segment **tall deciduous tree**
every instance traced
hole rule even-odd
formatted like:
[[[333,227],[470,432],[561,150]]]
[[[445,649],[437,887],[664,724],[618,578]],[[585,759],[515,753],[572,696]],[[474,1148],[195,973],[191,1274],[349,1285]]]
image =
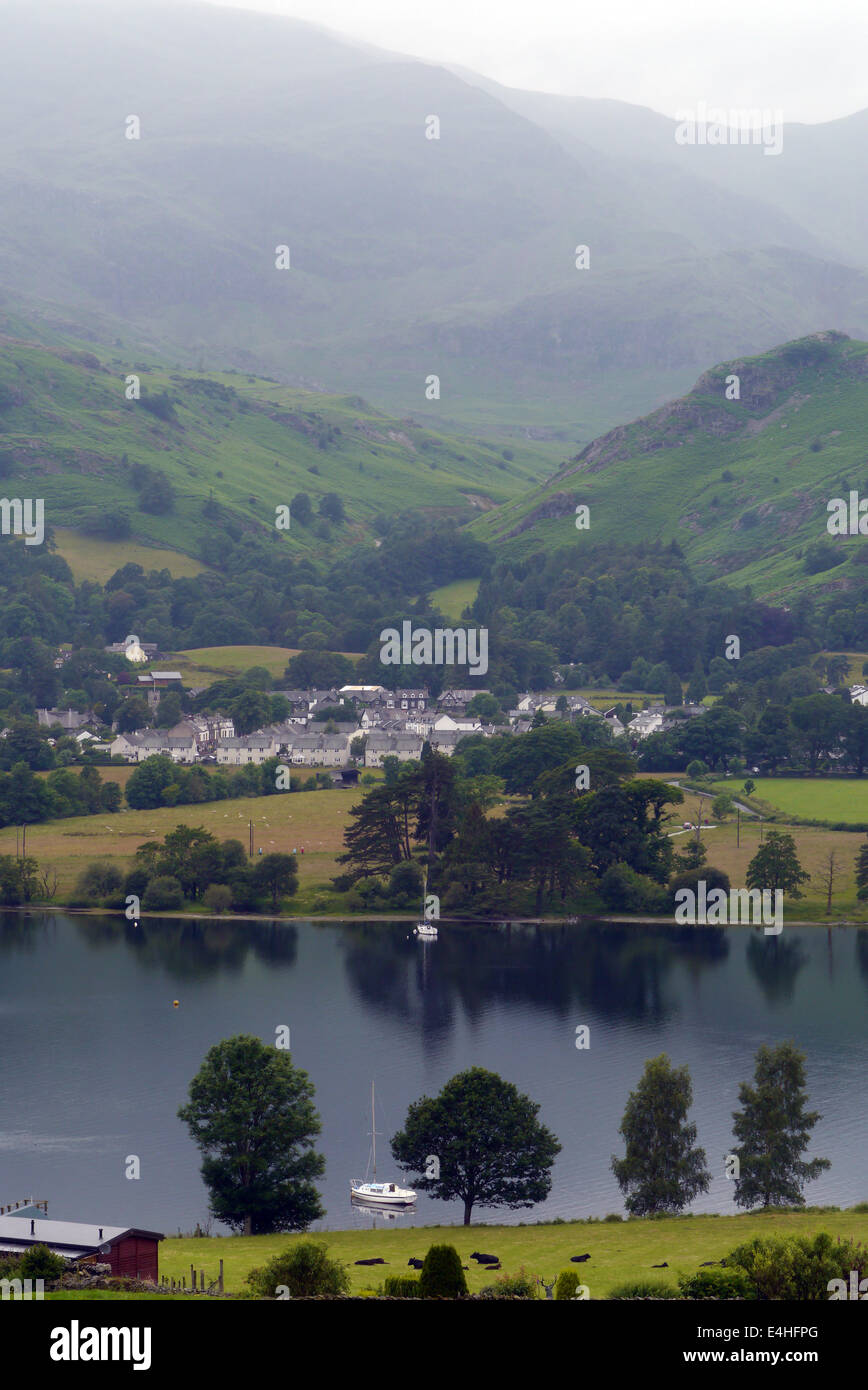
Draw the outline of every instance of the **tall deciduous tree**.
[[[267,1046],[251,1035],[237,1035],[212,1046],[189,1088],[189,1102],[177,1111],[203,1155],[201,1173],[210,1195],[210,1209],[215,1218],[246,1235],[304,1229],[324,1213],[313,1181],[324,1173],[325,1159],[312,1146],[322,1126],[313,1104],[314,1089],[305,1072],[293,1066],[290,1052]]]
[[[748,866],[746,877],[747,888],[774,891],[778,890],[794,898],[801,898],[800,884],[808,880],[811,876],[802,869],[796,853],[795,841],[792,835],[774,831],[769,833]]]
[[[742,1109],[733,1112],[733,1133],[739,1142],[732,1151],[739,1161],[739,1175],[735,1180],[734,1200],[741,1207],[804,1206],[803,1186],[831,1166],[829,1161],[821,1158],[805,1161],[803,1155],[820,1114],[806,1110],[804,1055],[790,1041],[773,1048],[763,1044],[757,1052],[753,1086],[743,1082],[738,1092]]]
[[[705,1151],[695,1146],[697,1130],[686,1118],[693,1099],[688,1067],[673,1068],[666,1054],[648,1060],[636,1091],[631,1092],[619,1131],[626,1142],[625,1158],[612,1157],[612,1168],[621,1189],[625,1194],[625,1205],[630,1215],[641,1216],[680,1212],[698,1195],[708,1190],[711,1178],[705,1163]]]
[[[461,1200],[464,1205],[464,1224],[469,1226],[474,1205],[528,1207],[545,1200],[551,1188],[551,1169],[561,1146],[553,1134],[537,1119],[539,1106],[498,1075],[476,1066],[450,1079],[437,1098],[424,1097],[409,1107],[404,1129],[392,1137],[392,1155],[400,1167],[413,1173],[413,1186],[441,1200]]]
[[[296,857],[292,855],[278,852],[265,855],[255,865],[253,879],[255,888],[270,895],[272,908],[276,912],[281,897],[294,895],[298,887],[298,869]]]

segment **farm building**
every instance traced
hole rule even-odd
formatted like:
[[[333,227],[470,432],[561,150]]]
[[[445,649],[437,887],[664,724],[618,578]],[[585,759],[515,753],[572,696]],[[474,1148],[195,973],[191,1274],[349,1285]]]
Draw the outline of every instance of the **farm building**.
[[[165,1237],[160,1233],[127,1227],[49,1220],[41,1206],[28,1204],[18,1206],[8,1214],[0,1216],[0,1251],[7,1253],[21,1253],[38,1244],[46,1246],[55,1253],[77,1263],[97,1262],[110,1265],[112,1275],[146,1279],[158,1282],[158,1243]]]

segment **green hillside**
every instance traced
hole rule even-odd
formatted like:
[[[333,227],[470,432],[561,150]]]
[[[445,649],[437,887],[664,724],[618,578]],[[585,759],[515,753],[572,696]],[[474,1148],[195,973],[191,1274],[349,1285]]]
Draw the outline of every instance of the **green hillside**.
[[[562,547],[648,540],[677,541],[697,573],[707,580],[725,577],[731,585],[751,584],[755,594],[778,600],[796,589],[848,588],[860,575],[867,552],[862,536],[831,538],[827,532],[827,502],[854,489],[868,496],[865,440],[868,435],[868,344],[829,331],[788,343],[760,356],[722,364],[705,373],[685,397],[595,440],[543,485],[472,524],[478,538],[519,556]],[[829,551],[816,573],[807,550],[818,542]],[[576,507],[583,503],[591,509],[588,530],[576,528]],[[739,376],[740,400],[725,399],[726,378]]]
[[[288,505],[298,492],[308,493],[315,515],[323,495],[336,492],[344,504],[348,525],[328,526],[315,517],[307,526],[291,522],[289,542],[314,556],[367,536],[378,513],[391,515],[411,506],[464,520],[517,494],[548,471],[557,455],[545,444],[517,445],[504,456],[494,445],[455,437],[379,413],[359,397],[331,397],[236,373],[210,374],[174,371],[166,367],[21,336],[26,326],[16,321],[17,334],[0,334],[0,475],[6,495],[44,498],[46,524],[60,529],[81,577],[87,564],[86,543],[75,546],[74,535],[101,536],[92,553],[93,579],[125,562],[119,545],[117,563],[101,554],[100,545],[130,540],[200,558],[216,517],[234,516],[239,527],[274,529],[277,506]],[[142,484],[141,467],[163,473],[174,491],[174,505],[157,511],[147,482]],[[125,379],[133,373],[140,377],[141,400],[125,399]],[[121,514],[119,529],[106,531],[107,518]],[[166,556],[155,554],[152,569],[166,565]],[[125,556],[147,563],[138,552]]]

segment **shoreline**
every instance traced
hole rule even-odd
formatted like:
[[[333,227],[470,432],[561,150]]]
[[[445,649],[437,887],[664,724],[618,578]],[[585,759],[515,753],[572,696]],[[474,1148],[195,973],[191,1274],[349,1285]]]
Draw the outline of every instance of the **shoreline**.
[[[439,918],[439,925],[487,927],[516,926],[581,926],[596,923],[627,925],[711,926],[715,930],[722,928],[762,929],[762,923],[684,924],[665,916],[613,914],[581,914],[568,917],[463,918]],[[137,920],[154,922],[162,920],[220,922],[271,922],[292,924],[326,922],[416,922],[419,914],[411,913],[367,914],[341,913],[294,915],[268,913],[151,913],[141,912]],[[79,915],[114,916],[122,910],[96,907],[80,908],[57,904],[30,903],[0,906],[0,911],[62,913],[72,916]],[[868,929],[868,918],[824,917],[811,919],[785,919],[783,927],[854,927]]]

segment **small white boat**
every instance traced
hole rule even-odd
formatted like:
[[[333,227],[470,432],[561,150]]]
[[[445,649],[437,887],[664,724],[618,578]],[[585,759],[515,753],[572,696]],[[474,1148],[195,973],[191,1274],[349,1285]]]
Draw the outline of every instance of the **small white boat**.
[[[406,1206],[415,1203],[417,1196],[416,1192],[410,1189],[403,1188],[393,1183],[362,1182],[354,1179],[351,1183],[351,1194],[353,1199],[368,1204],[374,1204],[388,1206]]]
[[[382,1207],[408,1207],[417,1201],[417,1192],[394,1183],[350,1179],[351,1200],[367,1205]],[[376,1154],[375,1099],[374,1083],[372,1080],[371,1095],[373,1172],[376,1176]]]
[[[413,928],[413,934],[418,938],[432,940],[438,938],[438,929],[435,921],[429,920],[425,914],[425,906],[427,898],[427,871],[423,885],[422,910],[422,916]]]

